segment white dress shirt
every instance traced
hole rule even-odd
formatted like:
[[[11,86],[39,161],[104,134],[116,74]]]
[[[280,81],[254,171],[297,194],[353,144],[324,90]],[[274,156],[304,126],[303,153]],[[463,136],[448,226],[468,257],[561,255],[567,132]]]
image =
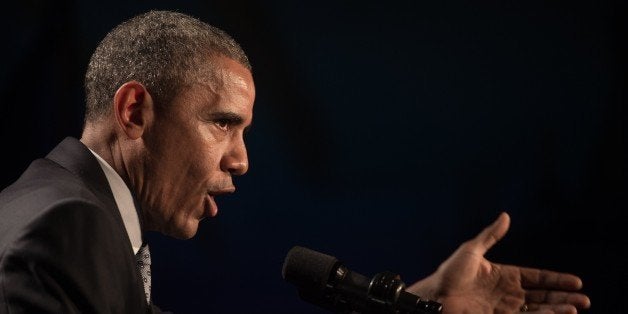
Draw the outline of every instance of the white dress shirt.
[[[125,183],[116,171],[103,159],[96,153],[90,149],[92,153],[97,159],[106,176],[108,182],[113,194],[114,198],[123,220],[124,225],[131,243],[135,255],[139,250],[142,244],[142,237],[138,214],[135,206],[131,192]]]

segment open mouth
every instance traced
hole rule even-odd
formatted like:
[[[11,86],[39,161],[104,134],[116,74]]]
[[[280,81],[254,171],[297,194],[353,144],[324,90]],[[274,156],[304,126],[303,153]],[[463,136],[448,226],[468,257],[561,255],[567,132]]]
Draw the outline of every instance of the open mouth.
[[[212,191],[208,191],[205,198],[205,211],[204,216],[200,219],[204,219],[206,217],[215,217],[218,212],[218,207],[215,201],[215,196],[227,194],[235,192],[235,187],[230,188]]]
[[[205,215],[201,218],[210,217],[214,217],[217,215],[218,211],[218,207],[214,199],[214,196],[207,194],[205,200]]]

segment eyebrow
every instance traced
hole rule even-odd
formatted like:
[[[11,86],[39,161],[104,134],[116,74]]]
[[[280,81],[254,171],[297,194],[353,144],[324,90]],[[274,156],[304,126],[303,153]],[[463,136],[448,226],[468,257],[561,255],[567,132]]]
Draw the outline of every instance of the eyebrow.
[[[242,124],[244,120],[241,116],[235,113],[231,112],[214,112],[209,115],[209,119],[215,120],[222,119],[227,120],[234,124]]]

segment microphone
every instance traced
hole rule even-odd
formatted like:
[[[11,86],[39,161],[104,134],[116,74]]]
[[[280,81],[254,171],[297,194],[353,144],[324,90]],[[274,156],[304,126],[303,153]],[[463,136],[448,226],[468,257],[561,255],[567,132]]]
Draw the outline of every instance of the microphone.
[[[396,314],[414,314],[441,313],[442,305],[438,302],[422,299],[418,296],[405,291],[405,285],[400,279],[399,275],[385,271],[377,274],[370,279],[349,269],[335,257],[300,246],[295,246],[287,253],[282,269],[282,277],[288,282],[296,286],[301,299],[335,313]]]

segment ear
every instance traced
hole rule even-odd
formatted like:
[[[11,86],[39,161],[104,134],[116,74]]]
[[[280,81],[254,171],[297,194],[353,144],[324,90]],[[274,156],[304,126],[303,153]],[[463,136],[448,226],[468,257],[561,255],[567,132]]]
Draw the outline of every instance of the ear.
[[[130,139],[137,139],[141,137],[148,124],[152,119],[154,115],[152,98],[145,87],[140,83],[136,81],[129,81],[120,86],[114,96],[114,112],[117,124]]]

